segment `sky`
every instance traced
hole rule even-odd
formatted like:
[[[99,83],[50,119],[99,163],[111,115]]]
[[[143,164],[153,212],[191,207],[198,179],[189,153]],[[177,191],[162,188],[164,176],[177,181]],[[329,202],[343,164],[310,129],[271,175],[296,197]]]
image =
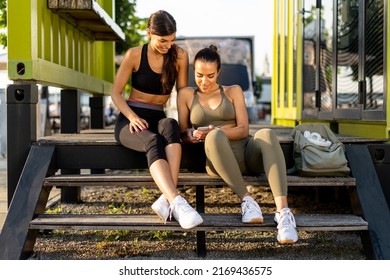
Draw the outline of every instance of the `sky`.
[[[272,0],[196,0],[192,1],[186,0],[137,0],[136,5],[136,16],[148,18],[152,13],[158,10],[165,10],[171,14],[175,19],[177,24],[177,36],[254,36],[255,40],[254,46],[255,52],[255,75],[261,75],[264,71],[264,63],[266,55],[270,64],[272,57],[273,31],[273,15],[274,9]]]

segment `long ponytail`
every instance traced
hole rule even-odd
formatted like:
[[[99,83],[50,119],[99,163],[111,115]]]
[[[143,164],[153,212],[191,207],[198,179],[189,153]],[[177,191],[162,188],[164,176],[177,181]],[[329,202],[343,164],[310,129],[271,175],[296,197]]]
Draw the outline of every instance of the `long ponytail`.
[[[164,59],[162,71],[162,78],[161,78],[163,94],[170,94],[172,90],[176,80],[177,74],[177,63],[178,53],[176,45],[172,45],[170,49],[167,54],[164,54]],[[166,36],[172,34],[176,32],[176,22],[174,18],[167,12],[163,10],[159,10],[151,15],[148,21],[148,25],[147,26],[151,33],[160,36]]]

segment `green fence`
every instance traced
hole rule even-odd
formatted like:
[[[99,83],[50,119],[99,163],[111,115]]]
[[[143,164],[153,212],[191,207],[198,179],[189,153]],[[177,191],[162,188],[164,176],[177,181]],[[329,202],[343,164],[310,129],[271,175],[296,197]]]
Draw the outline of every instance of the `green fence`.
[[[114,62],[115,54],[114,40],[124,40],[124,35],[113,19],[113,0],[71,0],[67,1],[61,0],[20,0],[16,1],[8,1],[7,11],[8,15],[8,77],[15,82],[29,82],[56,86],[62,88],[71,88],[83,90],[91,93],[109,95],[115,72],[115,66]]]

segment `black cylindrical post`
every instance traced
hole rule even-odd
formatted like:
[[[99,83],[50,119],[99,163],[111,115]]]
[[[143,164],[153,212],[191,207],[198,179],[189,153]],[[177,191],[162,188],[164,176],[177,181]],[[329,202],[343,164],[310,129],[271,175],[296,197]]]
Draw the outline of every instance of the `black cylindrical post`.
[[[61,133],[80,133],[80,121],[81,113],[80,98],[80,94],[79,90],[68,89],[66,90],[61,90],[61,110],[60,114],[61,118]],[[65,203],[79,203],[81,200],[80,187],[61,187],[61,201]],[[61,171],[62,174],[80,174],[80,169],[71,169],[67,170],[63,169]]]
[[[20,176],[29,152],[32,142],[37,140],[37,118],[38,88],[36,84],[12,84],[7,86],[7,172],[8,186],[7,190],[8,206],[9,206],[16,188]]]
[[[104,107],[104,100],[102,96],[93,96],[95,97],[90,97],[89,101],[90,109],[90,128],[93,129],[101,129],[105,128]]]

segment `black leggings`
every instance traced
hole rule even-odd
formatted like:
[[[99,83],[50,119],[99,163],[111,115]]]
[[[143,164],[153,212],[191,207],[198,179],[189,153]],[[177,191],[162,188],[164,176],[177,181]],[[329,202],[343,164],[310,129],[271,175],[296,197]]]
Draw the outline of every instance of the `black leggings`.
[[[176,143],[180,143],[180,131],[179,126],[176,120],[172,118],[167,118],[164,111],[143,108],[131,107],[131,109],[140,117],[146,120],[149,125],[148,129],[137,133],[131,134],[129,130],[129,120],[120,113],[118,117],[115,128],[115,137],[116,141],[127,148],[146,153],[149,168],[156,160],[162,159],[167,160],[165,151],[165,147],[170,144]]]

